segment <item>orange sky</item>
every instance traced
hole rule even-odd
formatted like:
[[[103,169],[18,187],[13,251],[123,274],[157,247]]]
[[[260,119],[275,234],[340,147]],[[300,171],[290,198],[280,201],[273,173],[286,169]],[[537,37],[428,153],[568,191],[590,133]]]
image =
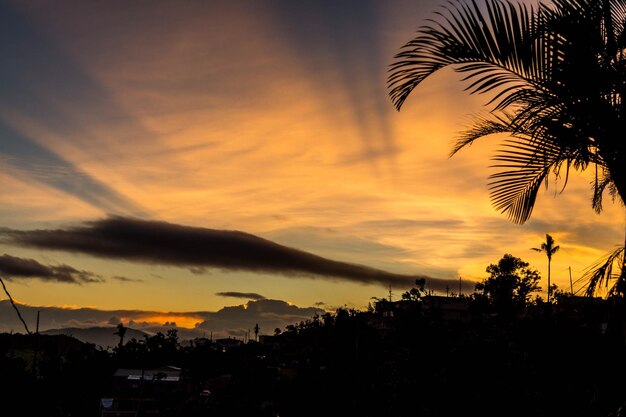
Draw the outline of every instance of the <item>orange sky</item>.
[[[486,139],[448,160],[455,134],[468,125],[471,114],[479,110],[484,98],[466,95],[457,75],[449,70],[436,75],[415,90],[400,113],[396,112],[386,94],[386,70],[395,53],[440,2],[290,2],[286,1],[136,2],[42,1],[4,5],[3,54],[12,60],[1,73],[3,91],[0,95],[0,134],[13,135],[0,151],[0,183],[3,188],[0,226],[15,229],[58,228],[115,214],[214,229],[239,230],[333,259],[361,264],[397,273],[481,280],[486,266],[508,253],[521,257],[546,276],[546,257],[531,251],[550,232],[562,249],[553,259],[553,281],[567,290],[570,266],[575,280],[597,258],[623,241],[624,209],[607,201],[605,212],[597,216],[590,207],[590,176],[574,176],[563,195],[553,183],[541,195],[530,222],[515,226],[491,207],[487,191],[488,159],[497,142]],[[387,288],[335,280],[287,277],[263,273],[210,270],[198,275],[181,268],[99,259],[83,255],[14,247],[4,243],[1,252],[51,265],[66,264],[101,275],[105,282],[78,284],[15,279],[10,285],[15,298],[32,305],[67,305],[176,311],[215,310],[233,301],[214,294],[227,291],[252,292],[304,306],[366,306],[371,296],[385,296]],[[114,280],[117,275],[134,281]]]

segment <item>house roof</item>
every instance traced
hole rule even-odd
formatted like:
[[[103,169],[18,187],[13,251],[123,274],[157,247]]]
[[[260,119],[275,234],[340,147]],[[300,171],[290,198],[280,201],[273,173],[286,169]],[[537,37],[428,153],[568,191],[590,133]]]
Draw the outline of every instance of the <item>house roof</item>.
[[[170,382],[178,382],[181,376],[182,370],[179,368],[171,366],[162,367],[153,369],[138,369],[120,368],[114,373],[114,377],[127,379],[130,380],[138,380]]]

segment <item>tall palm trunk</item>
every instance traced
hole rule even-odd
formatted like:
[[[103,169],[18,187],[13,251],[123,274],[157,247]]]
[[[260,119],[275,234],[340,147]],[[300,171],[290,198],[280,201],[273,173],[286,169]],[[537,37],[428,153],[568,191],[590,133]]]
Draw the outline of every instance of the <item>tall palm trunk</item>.
[[[552,257],[548,256],[548,265],[547,284],[548,285],[547,300],[548,304],[550,303],[551,299],[551,258]]]

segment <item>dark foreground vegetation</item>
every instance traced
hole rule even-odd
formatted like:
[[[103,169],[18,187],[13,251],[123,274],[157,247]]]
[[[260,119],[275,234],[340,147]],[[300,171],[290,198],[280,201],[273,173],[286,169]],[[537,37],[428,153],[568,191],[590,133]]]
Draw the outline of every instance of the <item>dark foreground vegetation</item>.
[[[233,339],[180,341],[175,330],[140,340],[130,339],[109,352],[66,336],[0,334],[2,415],[65,416],[128,416],[133,415],[192,416],[322,416],[347,415],[370,416],[619,416],[626,392],[622,298],[604,299],[576,297],[555,290],[552,304],[532,296],[528,286],[535,287],[539,277],[518,259],[508,255],[491,267],[490,275],[471,296],[435,296],[426,294],[421,282],[399,300],[378,299],[367,311],[340,309],[282,329],[261,329],[261,337],[245,344]]]

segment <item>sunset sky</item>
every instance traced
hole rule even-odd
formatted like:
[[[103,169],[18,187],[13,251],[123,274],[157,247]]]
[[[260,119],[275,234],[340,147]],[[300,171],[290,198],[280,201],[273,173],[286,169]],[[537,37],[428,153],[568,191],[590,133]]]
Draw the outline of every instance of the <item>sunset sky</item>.
[[[471,115],[481,110],[485,97],[467,95],[458,73],[442,71],[417,88],[399,113],[394,109],[387,95],[386,76],[394,55],[442,1],[229,1],[61,1],[2,2],[0,6],[0,188],[0,271],[16,301],[33,306],[84,307],[106,310],[213,311],[263,298],[281,300],[302,308],[366,307],[372,296],[385,297],[390,283],[396,298],[413,284],[415,277],[431,277],[430,288],[441,294],[447,283],[455,292],[459,276],[468,284],[485,278],[485,268],[508,252],[525,260],[546,276],[546,256],[532,251],[550,233],[562,248],[553,258],[552,281],[569,290],[569,266],[575,280],[599,257],[624,241],[624,209],[607,199],[601,216],[591,209],[591,175],[573,174],[562,194],[562,181],[541,192],[530,222],[516,226],[491,206],[488,192],[489,158],[500,142],[489,137],[449,159],[456,134],[470,125]]]

